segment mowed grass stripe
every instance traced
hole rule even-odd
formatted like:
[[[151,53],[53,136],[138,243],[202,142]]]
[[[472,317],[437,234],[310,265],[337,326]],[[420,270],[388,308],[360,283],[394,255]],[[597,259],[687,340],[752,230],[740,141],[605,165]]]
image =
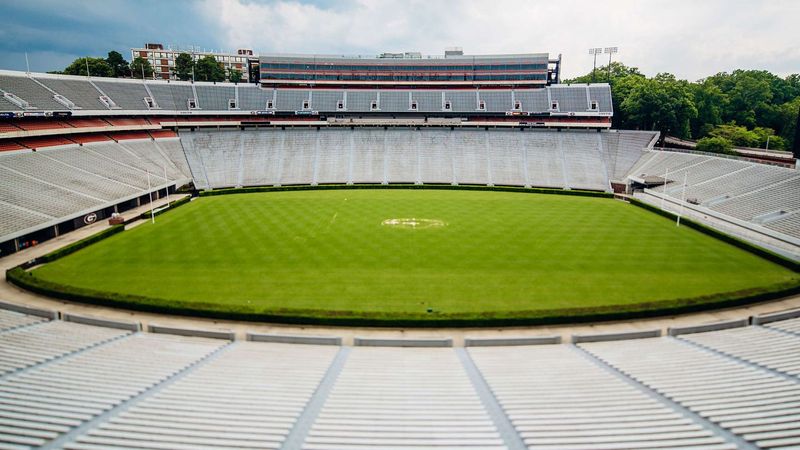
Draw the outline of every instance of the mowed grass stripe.
[[[219,311],[266,313],[277,311],[308,310],[388,315],[394,317],[423,314],[430,308],[442,315],[468,315],[627,305],[732,292],[795,281],[799,275],[764,259],[634,206],[608,199],[516,193],[422,190],[331,190],[263,193],[202,198],[162,216],[152,225],[147,223],[35,270],[33,275],[52,282],[99,291],[138,295],[173,302],[204,303]],[[442,220],[447,226],[422,229],[391,228],[381,224],[389,218],[420,218]]]

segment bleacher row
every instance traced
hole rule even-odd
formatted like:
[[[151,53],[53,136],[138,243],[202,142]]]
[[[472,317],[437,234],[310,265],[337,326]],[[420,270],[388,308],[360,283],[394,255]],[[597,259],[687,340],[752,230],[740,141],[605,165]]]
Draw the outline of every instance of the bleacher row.
[[[0,309],[0,447],[14,449],[43,447],[79,450],[114,449],[368,449],[561,449],[584,450],[641,449],[788,449],[800,446],[800,317],[756,325],[674,336],[580,343],[453,348],[420,348],[345,346],[227,340],[145,332],[52,320]]]
[[[385,90],[263,89],[253,84],[169,82],[158,80],[139,81],[126,79],[94,78],[3,71],[0,75],[0,111],[17,111],[26,110],[57,111],[78,110],[106,112],[110,110],[139,111],[256,111],[273,110],[277,111],[364,112],[376,111],[389,112],[497,112],[521,111],[543,113],[613,113],[609,85],[556,85],[542,89],[498,90]]]
[[[285,130],[229,131],[187,131],[180,134],[196,185],[200,189],[242,186],[340,183],[430,183],[531,186],[609,191],[611,180],[624,180],[629,169],[641,156],[654,137],[654,132],[525,132],[502,130],[423,129],[419,130],[402,128],[310,129],[293,128]]]
[[[630,171],[630,175],[639,177],[646,176],[667,177],[668,183],[664,186],[655,187],[653,191],[680,200],[684,195],[684,180],[686,180],[685,198],[689,202],[712,211],[770,229],[800,239],[800,170],[750,163],[745,161],[695,154],[659,151],[648,151]]]
[[[29,149],[35,150],[47,147],[110,141],[115,141],[137,139],[151,139],[169,137],[177,137],[176,133],[170,130],[155,130],[139,131],[136,130],[132,131],[116,131],[85,133],[66,133],[62,135],[54,134],[21,138],[0,140],[0,152]]]
[[[34,152],[27,150],[0,152],[0,241],[27,230],[44,227],[146,194],[149,186],[156,187],[171,184],[181,185],[187,183],[191,177],[179,138],[149,139],[106,140],[79,145],[68,141],[66,145],[42,148]]]

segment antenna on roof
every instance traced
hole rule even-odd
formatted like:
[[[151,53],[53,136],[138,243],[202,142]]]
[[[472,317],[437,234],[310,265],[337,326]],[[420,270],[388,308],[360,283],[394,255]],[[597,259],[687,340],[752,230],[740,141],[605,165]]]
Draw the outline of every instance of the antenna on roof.
[[[87,78],[89,78],[90,77],[88,61],[88,57],[89,56],[85,57],[85,61],[87,73]]]
[[[25,52],[26,70],[27,74],[30,74],[30,70],[28,56],[27,52]]]

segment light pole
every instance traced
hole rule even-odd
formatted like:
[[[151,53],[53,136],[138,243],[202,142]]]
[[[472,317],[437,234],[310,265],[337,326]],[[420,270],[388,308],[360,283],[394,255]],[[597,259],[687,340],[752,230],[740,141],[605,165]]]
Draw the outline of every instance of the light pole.
[[[618,47],[606,47],[603,51],[609,55],[609,59],[607,69],[607,80],[610,84],[611,61],[612,55],[618,53]]]
[[[602,53],[602,48],[590,48],[588,51],[590,55],[593,55],[593,63],[592,80],[593,84],[595,82],[596,64],[596,59],[598,54]]]

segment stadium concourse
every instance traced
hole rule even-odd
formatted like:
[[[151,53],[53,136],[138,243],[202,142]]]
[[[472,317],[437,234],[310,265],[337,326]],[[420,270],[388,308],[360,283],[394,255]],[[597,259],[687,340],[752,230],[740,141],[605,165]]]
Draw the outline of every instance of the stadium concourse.
[[[736,308],[671,317],[582,325],[473,330],[332,328],[217,321],[111,309],[44,298],[2,283],[0,295],[0,448],[135,449],[454,449],[458,448],[605,449],[645,448],[718,449],[798,448],[800,441],[800,298],[793,297]],[[121,80],[1,71],[0,76],[0,237],[3,268],[11,268],[108,227],[102,220],[116,212],[130,218],[164,202],[185,184],[201,190],[248,186],[392,183],[503,186],[628,193],[665,209],[680,209],[697,220],[800,260],[800,177],[796,169],[745,159],[656,149],[657,132],[611,130],[612,102],[608,85],[549,85],[522,89],[507,85],[447,87],[283,86]]]

